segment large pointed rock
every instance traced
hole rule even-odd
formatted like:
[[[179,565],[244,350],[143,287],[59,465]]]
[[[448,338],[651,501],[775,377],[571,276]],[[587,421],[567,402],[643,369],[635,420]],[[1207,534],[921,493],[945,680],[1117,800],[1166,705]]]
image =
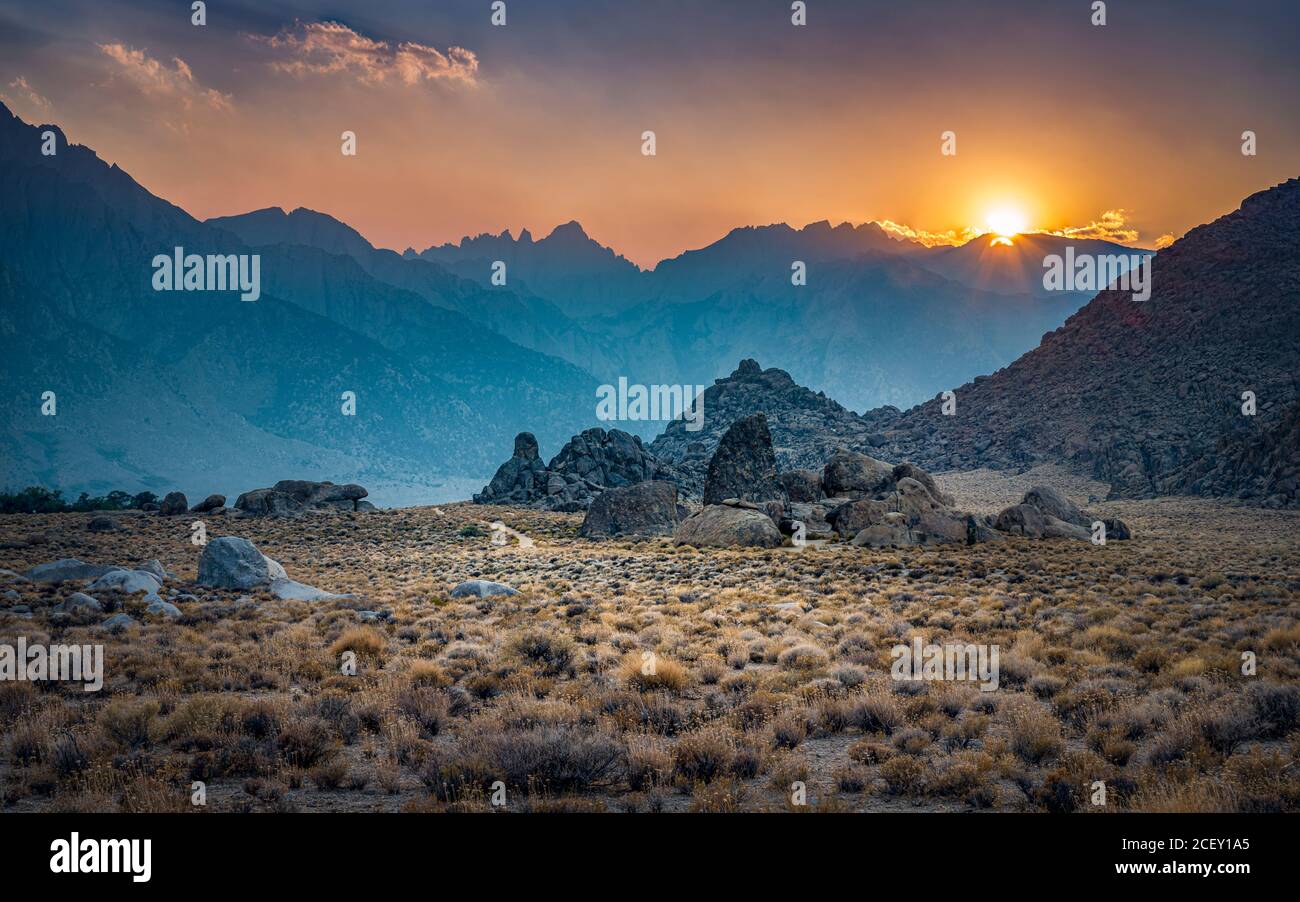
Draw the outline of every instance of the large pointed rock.
[[[784,500],[785,493],[777,474],[775,454],[766,418],[761,412],[734,422],[723,436],[708,466],[704,489],[704,505],[715,505],[732,498],[758,503],[775,500]]]

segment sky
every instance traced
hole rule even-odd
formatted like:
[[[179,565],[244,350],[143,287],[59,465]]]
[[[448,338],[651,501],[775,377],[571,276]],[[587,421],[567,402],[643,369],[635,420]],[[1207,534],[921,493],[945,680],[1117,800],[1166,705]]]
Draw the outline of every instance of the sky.
[[[1299,175],[1300,3],[1289,0],[1110,0],[1104,26],[1093,25],[1093,0],[807,0],[807,25],[794,26],[788,0],[505,0],[506,25],[492,25],[492,0],[436,0],[332,3],[210,1],[204,26],[193,26],[189,1],[0,0],[0,98],[26,121],[56,124],[158,194],[202,218],[273,206],[319,209],[352,225],[379,247],[420,249],[469,235],[527,228],[537,236],[576,218],[592,237],[644,266],[712,242],[740,225],[878,220],[929,243],[962,240],[1001,209],[1026,226],[1156,247],[1235,208],[1249,194]],[[1256,132],[1257,155],[1240,153],[1245,130]],[[356,133],[356,156],[341,153],[343,131]],[[955,132],[955,155],[942,154],[943,132]],[[655,132],[655,155],[642,153],[646,130]]]

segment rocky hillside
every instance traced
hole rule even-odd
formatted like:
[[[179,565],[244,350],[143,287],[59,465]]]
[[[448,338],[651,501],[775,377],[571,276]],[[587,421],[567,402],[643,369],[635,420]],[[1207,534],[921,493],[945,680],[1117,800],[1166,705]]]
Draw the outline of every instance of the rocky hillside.
[[[1138,497],[1187,491],[1275,496],[1274,503],[1296,504],[1294,430],[1278,425],[1300,392],[1300,180],[1294,179],[1245,199],[1240,209],[1194,230],[1154,259],[1152,298],[1136,303],[1126,291],[1105,291],[1010,366],[957,388],[956,415],[944,416],[937,398],[900,416],[881,455],[911,460],[930,469],[1015,468],[1055,459],[1068,462],[1111,484],[1113,496]],[[1242,414],[1244,391],[1256,395],[1257,415]]]

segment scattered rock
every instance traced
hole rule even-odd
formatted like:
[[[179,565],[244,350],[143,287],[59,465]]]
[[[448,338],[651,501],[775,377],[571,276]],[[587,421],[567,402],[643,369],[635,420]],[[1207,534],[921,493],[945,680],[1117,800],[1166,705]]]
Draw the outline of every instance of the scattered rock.
[[[150,573],[156,577],[160,585],[165,583],[167,576],[166,572],[160,561],[154,559],[148,561],[137,569]]]
[[[783,544],[783,537],[771,518],[764,513],[746,508],[721,505],[711,505],[690,516],[677,527],[674,538],[676,544],[700,547],[777,547]]]
[[[192,513],[204,513],[216,510],[224,507],[226,500],[226,496],[219,494],[212,494],[190,509]]]
[[[456,598],[469,597],[485,597],[501,595],[508,596],[518,594],[516,590],[503,584],[485,580],[477,579],[463,582],[451,590],[450,597]]]
[[[122,528],[115,518],[103,515],[93,517],[89,520],[86,527],[89,531],[96,532],[106,532],[117,531]]]

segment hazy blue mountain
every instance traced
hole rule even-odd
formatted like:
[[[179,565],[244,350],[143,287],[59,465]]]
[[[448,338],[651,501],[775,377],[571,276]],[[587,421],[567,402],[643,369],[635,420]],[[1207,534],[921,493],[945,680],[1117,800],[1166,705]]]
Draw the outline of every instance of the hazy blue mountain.
[[[63,488],[181,489],[194,496],[236,492],[287,477],[324,478],[374,485],[380,501],[437,495],[445,477],[490,473],[497,449],[526,427],[557,444],[593,422],[594,380],[573,365],[519,346],[461,315],[373,277],[354,258],[293,244],[261,248],[262,297],[250,304],[231,291],[153,291],[152,257],[182,245],[187,253],[243,253],[251,250],[231,232],[195,220],[179,208],[152,195],[122,171],[59,136],[56,156],[40,155],[41,131],[0,110],[0,330],[7,346],[0,369],[0,416],[5,426],[0,483],[14,487],[36,482]],[[339,409],[343,391],[357,394],[357,416],[345,418]],[[41,394],[57,393],[58,415],[41,416]],[[381,495],[387,485],[405,486],[401,498]]]
[[[508,229],[497,235],[486,234],[462,239],[459,243],[431,247],[418,254],[408,248],[404,256],[437,262],[459,275],[483,284],[489,283],[493,263],[498,260],[506,263],[508,282],[519,290],[534,293],[550,300],[567,316],[579,318],[616,312],[643,300],[650,285],[645,273],[625,258],[590,238],[578,222],[572,221],[557,227],[543,239],[535,240],[526,228],[515,238]]]
[[[402,256],[391,250],[375,248],[354,229],[328,215],[300,207],[288,213],[275,206],[245,214],[208,219],[207,223],[237,234],[248,245],[263,248],[278,245],[320,249],[330,255],[349,255],[367,274],[388,285],[411,291],[431,305],[458,312],[520,345],[567,360],[586,371],[602,375],[602,382],[623,369],[623,359],[599,336],[582,329],[551,302],[528,293],[520,280],[509,280],[505,287],[458,276],[442,265],[412,255]]]
[[[1010,247],[989,248],[988,236],[958,248],[932,248],[893,238],[875,223],[833,226],[824,221],[796,229],[784,224],[738,228],[717,241],[661,262],[645,273],[589,238],[574,222],[540,241],[504,232],[430,249],[423,254],[486,284],[492,259],[507,260],[508,270],[560,309],[573,312],[574,329],[602,340],[606,353],[580,355],[556,344],[544,348],[584,366],[607,382],[621,375],[636,383],[708,384],[730,373],[737,359],[754,356],[789,372],[797,380],[860,411],[888,404],[907,407],[978,375],[1008,364],[1090,298],[1092,292],[1043,292],[1041,259],[1064,241],[1043,236],[1019,236]],[[1115,244],[1079,241],[1081,251],[1126,252]],[[806,264],[807,285],[791,284],[793,262]],[[616,301],[601,301],[596,286],[621,285]]]

